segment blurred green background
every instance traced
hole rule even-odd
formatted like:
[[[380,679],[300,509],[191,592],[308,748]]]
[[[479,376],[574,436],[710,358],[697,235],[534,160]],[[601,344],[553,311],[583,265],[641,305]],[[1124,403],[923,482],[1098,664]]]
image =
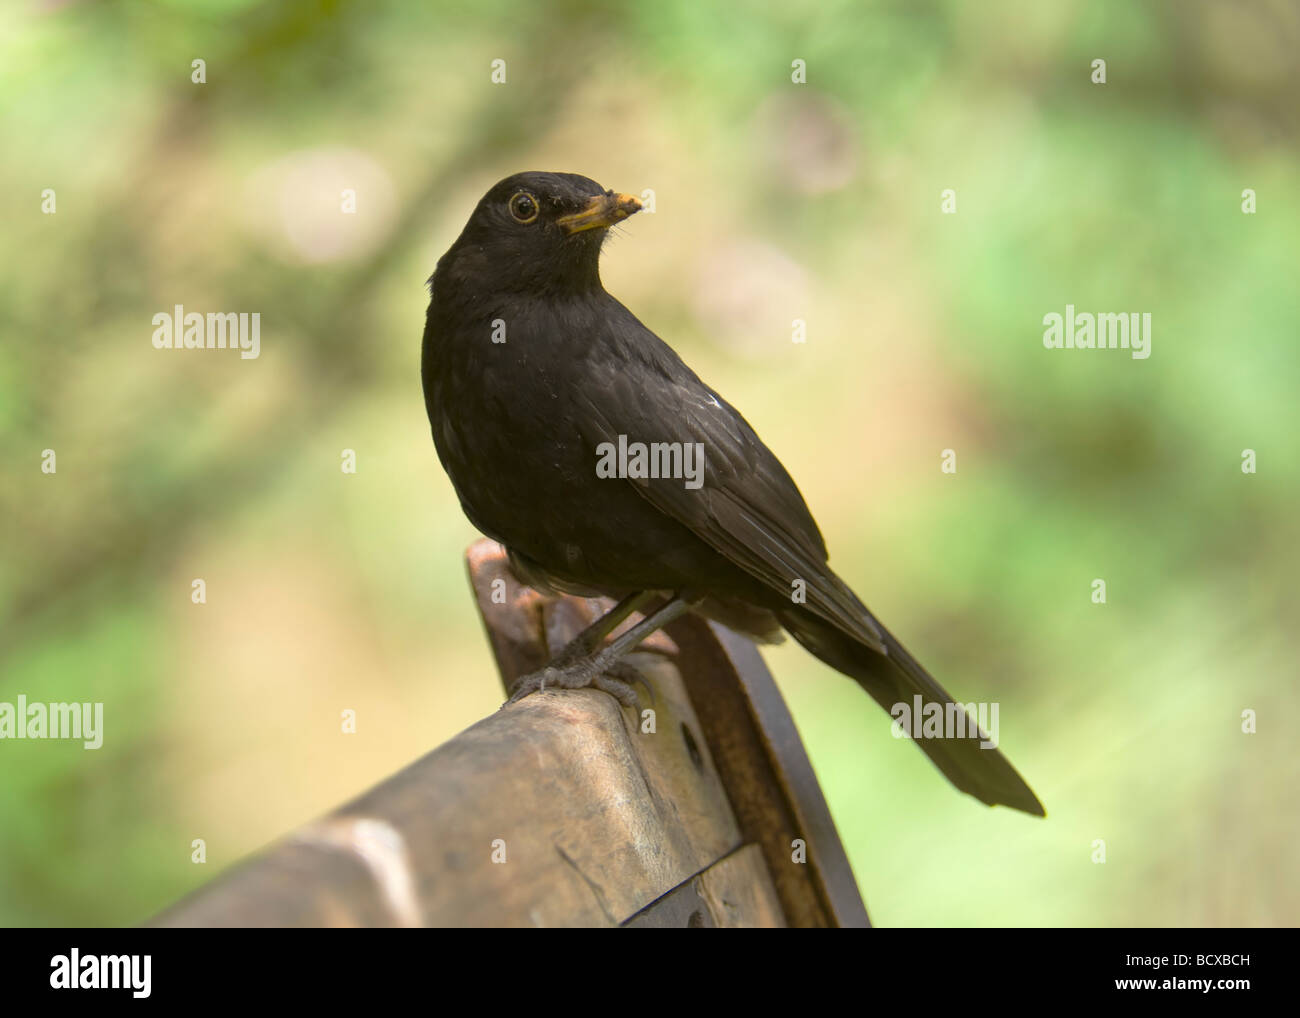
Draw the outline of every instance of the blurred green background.
[[[792,644],[765,653],[808,745],[874,921],[884,925],[1294,925],[1299,921],[1296,576],[1300,569],[1297,303],[1300,13],[1293,2],[774,2],[743,9],[676,0],[634,3],[158,2],[9,4],[0,18],[0,337],[0,508],[0,699],[105,701],[105,746],[0,741],[0,924],[136,924],[248,853],[361,791],[498,707],[501,693],[465,580],[462,553],[474,537],[434,456],[417,375],[427,278],[484,190],[517,169],[571,170],[657,201],[605,247],[605,284],[743,412],[799,481],[843,575],[959,700],[998,700],[1003,747],[1049,808],[1042,822],[957,795],[862,692]],[[261,313],[261,356],[154,350],[151,316],[173,307]],[[1042,316],[1065,307],[1153,314],[1153,354],[1044,350]],[[339,734],[342,709],[358,712],[357,734]],[[341,189],[356,189],[357,213],[340,213]],[[940,473],[941,450],[957,451],[957,473]],[[357,474],[340,471],[342,449],[357,450]],[[192,579],[207,581],[207,604],[191,603]],[[189,861],[194,838],[206,839],[207,864]],[[957,214],[940,213],[943,189],[956,190]],[[807,343],[790,342],[794,318],[808,322]],[[1107,604],[1092,603],[1093,579],[1107,580]],[[57,474],[40,472],[45,448],[57,451]],[[1107,84],[1091,83],[1095,58],[1107,60]],[[792,60],[806,60],[807,84],[791,82]],[[1242,734],[1242,711],[1257,711],[1257,734]]]

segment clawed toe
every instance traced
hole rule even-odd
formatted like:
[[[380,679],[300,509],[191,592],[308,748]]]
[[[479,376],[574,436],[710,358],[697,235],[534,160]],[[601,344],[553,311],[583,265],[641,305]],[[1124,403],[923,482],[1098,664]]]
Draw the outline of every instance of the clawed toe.
[[[625,660],[618,660],[604,668],[602,677],[611,682],[615,682],[625,690],[632,702],[619,698],[624,705],[638,709],[640,705],[640,699],[635,688],[637,684],[644,688],[651,702],[655,701],[655,693],[652,685],[638,668]]]
[[[606,674],[595,676],[592,682],[592,686],[607,693],[616,699],[622,706],[639,711],[640,703],[634,688],[626,682]]]
[[[653,701],[653,689],[643,675],[633,666],[622,660],[606,662],[598,656],[585,660],[566,663],[560,667],[549,665],[538,671],[520,677],[514,685],[510,696],[503,707],[513,704],[533,693],[549,688],[564,689],[595,688],[610,694],[623,706],[636,710],[641,706],[634,683],[643,684]]]
[[[521,676],[514,684],[509,699],[503,704],[503,708],[520,700],[527,696],[544,688],[547,684],[559,685],[553,681],[548,682],[548,673],[557,674],[554,669],[547,667],[540,671]]]

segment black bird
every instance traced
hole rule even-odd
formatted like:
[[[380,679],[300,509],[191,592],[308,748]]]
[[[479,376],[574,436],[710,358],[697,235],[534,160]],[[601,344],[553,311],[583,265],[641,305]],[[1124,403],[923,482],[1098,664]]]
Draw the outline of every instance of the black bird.
[[[597,262],[610,227],[640,210],[641,202],[576,174],[525,172],[506,178],[487,192],[430,279],[431,296],[422,348],[422,382],[437,453],[472,524],[505,547],[519,579],[539,588],[621,599],[614,609],[561,652],[546,669],[520,679],[511,701],[543,687],[595,686],[634,703],[622,654],[684,612],[694,610],[764,641],[779,639],[782,627],[815,656],[857,681],[887,711],[900,703],[951,704],[951,698],[830,569],[824,540],[793,480],[743,417],[602,286]],[[996,748],[981,748],[982,734],[972,723],[965,738],[919,738],[917,743],[954,785],[982,801],[1045,815],[1035,794]],[[637,609],[647,609],[644,620],[607,644],[606,637]],[[650,451],[637,460],[637,442]]]

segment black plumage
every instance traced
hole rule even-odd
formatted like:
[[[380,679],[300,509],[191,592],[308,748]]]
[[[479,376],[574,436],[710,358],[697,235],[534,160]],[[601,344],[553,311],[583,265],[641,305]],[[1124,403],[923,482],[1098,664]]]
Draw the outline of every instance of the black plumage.
[[[507,177],[486,194],[430,279],[432,296],[423,340],[422,377],[435,446],[470,521],[506,547],[521,578],[537,586],[623,598],[642,592],[671,592],[681,603],[761,639],[774,639],[782,627],[822,660],[853,678],[887,710],[897,703],[952,703],[949,696],[873,616],[829,566],[825,542],[794,481],[742,416],[600,284],[598,254],[609,227],[639,209],[637,199],[615,194],[580,175],[533,172]],[[996,748],[981,748],[977,731],[965,738],[921,738],[917,743],[957,787],[984,801],[1043,815],[1036,796]],[[703,486],[692,488],[679,477],[600,478],[596,470],[602,444],[620,442],[700,444],[704,450]],[[586,685],[604,665],[565,659],[539,684]]]

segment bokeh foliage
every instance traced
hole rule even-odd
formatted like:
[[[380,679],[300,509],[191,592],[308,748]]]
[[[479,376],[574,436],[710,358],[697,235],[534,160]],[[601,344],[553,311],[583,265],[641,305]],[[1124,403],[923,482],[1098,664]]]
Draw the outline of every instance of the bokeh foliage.
[[[1299,13],[1291,2],[769,2],[741,9],[682,0],[630,3],[167,2],[29,4],[0,26],[1,422],[0,699],[104,700],[108,734],[97,752],[62,743],[0,742],[0,924],[138,923],[239,857],[351,796],[494,709],[500,695],[460,565],[472,533],[435,461],[418,385],[425,280],[484,189],[519,168],[576,170],[625,191],[656,190],[657,212],[633,219],[605,249],[605,283],[746,414],[802,485],[841,572],[959,699],[999,701],[1003,746],[1049,808],[1041,823],[956,796],[857,689],[791,645],[767,653],[806,739],[875,921],[887,924],[1295,924],[1300,918],[1295,872],[1298,534],[1297,145]],[[153,350],[151,317],[174,306],[262,313],[262,357]],[[1065,307],[1153,313],[1153,355],[1043,350],[1041,316]],[[357,215],[338,214],[339,187],[357,187]],[[358,734],[339,735],[340,710],[358,711]],[[208,604],[190,603],[192,578],[207,580]],[[358,451],[358,474],[339,472],[343,448]],[[958,214],[940,214],[942,189],[956,189]],[[957,450],[958,473],[939,473],[942,449]],[[808,343],[790,343],[793,318],[808,321]],[[1257,450],[1258,474],[1240,472],[1242,449]],[[44,448],[57,450],[58,474],[39,472]],[[1089,601],[1095,577],[1108,581],[1108,604]],[[1096,57],[1108,60],[1107,84],[1088,80]],[[189,862],[194,838],[207,841],[207,865]],[[1241,214],[1242,189],[1257,191],[1258,213]],[[807,61],[807,85],[790,83],[793,59]],[[1258,734],[1240,733],[1244,709],[1258,712]],[[57,214],[41,214],[43,189],[56,190]],[[193,59],[206,60],[207,84],[190,82]]]

